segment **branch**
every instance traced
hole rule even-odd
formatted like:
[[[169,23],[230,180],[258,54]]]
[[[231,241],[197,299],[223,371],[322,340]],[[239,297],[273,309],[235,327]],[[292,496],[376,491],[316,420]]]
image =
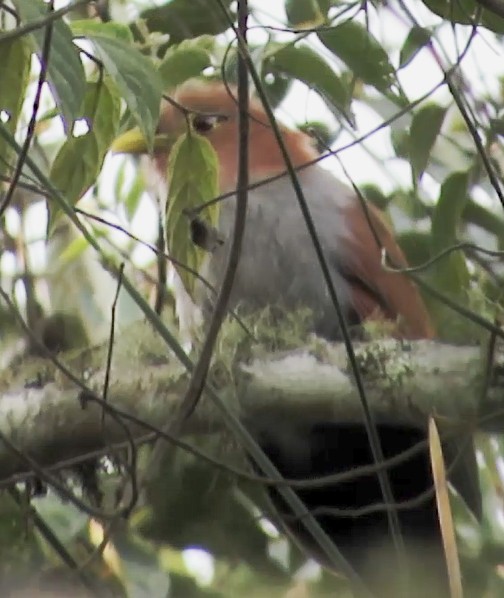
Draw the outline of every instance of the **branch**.
[[[109,383],[106,416],[102,426],[103,405],[97,400],[83,400],[82,389],[64,379],[51,362],[38,358],[27,358],[13,370],[5,371],[0,378],[0,435],[5,439],[0,444],[0,480],[32,471],[30,464],[18,455],[26,455],[43,467],[53,467],[62,461],[76,458],[126,442],[125,425],[135,439],[140,439],[160,428],[175,414],[185,393],[190,375],[166,350],[165,346],[147,323],[139,323],[124,332],[116,342]],[[403,343],[393,340],[356,343],[355,352],[362,372],[371,411],[377,423],[402,423],[426,428],[429,414],[435,414],[441,429],[461,427],[496,432],[504,430],[504,419],[501,413],[504,402],[504,346],[497,344],[492,365],[488,368],[480,347],[447,345],[430,341]],[[344,346],[317,339],[305,347],[280,354],[271,354],[247,363],[238,363],[224,382],[222,362],[216,364],[210,374],[222,397],[252,426],[287,421],[302,424],[318,421],[362,422],[362,406],[351,374]],[[106,371],[106,345],[63,356],[66,365],[76,372],[94,394],[101,397]],[[204,398],[196,411],[185,424],[183,432],[187,434],[223,433],[225,427],[212,402]]]

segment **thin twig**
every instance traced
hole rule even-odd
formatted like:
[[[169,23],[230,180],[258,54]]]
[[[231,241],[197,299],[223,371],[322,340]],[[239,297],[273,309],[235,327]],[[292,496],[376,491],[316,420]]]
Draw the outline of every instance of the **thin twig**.
[[[119,268],[118,278],[116,287],[116,291],[111,309],[111,321],[107,355],[103,392],[102,397],[105,404],[108,398],[108,393],[110,378],[110,373],[112,361],[115,333],[116,310],[119,294],[121,289],[124,267],[124,263],[122,263]],[[102,412],[102,423],[103,425],[104,412]]]
[[[5,41],[18,38],[46,26],[52,25],[52,23],[73,10],[81,6],[91,3],[94,0],[76,0],[75,2],[71,3],[64,7],[55,11],[51,11],[47,16],[30,22],[22,26],[7,31],[0,34],[0,44]]]

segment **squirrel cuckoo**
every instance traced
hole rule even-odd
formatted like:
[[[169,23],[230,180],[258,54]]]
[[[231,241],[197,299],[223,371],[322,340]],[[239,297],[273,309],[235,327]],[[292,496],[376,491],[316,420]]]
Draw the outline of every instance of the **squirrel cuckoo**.
[[[434,331],[416,286],[404,275],[382,269],[380,251],[362,206],[354,192],[317,163],[298,170],[298,177],[331,271],[332,278],[348,323],[352,325],[371,319],[389,320],[395,324],[395,336],[407,339],[433,338]],[[240,260],[231,295],[231,308],[238,304],[258,308],[276,304],[290,309],[305,305],[314,312],[314,332],[333,341],[341,338],[333,305],[289,177],[285,175],[249,191],[246,227]],[[300,490],[298,494],[352,565],[371,581],[390,587],[390,562],[376,557],[389,547],[387,517],[384,509],[357,516],[343,512],[384,502],[375,473],[321,488]],[[252,429],[263,449],[285,478],[307,479],[344,471],[373,462],[364,424],[343,424],[332,421],[311,421],[308,413],[305,421],[255,422]],[[173,98],[190,113],[193,129],[211,142],[218,156],[220,191],[226,193],[236,190],[238,157],[237,101],[222,84],[191,81],[178,88]],[[433,491],[422,502],[413,499],[433,487],[427,444],[424,449],[388,471],[396,502],[411,501],[411,505],[399,510],[399,519],[407,545],[410,539],[424,547],[430,565],[445,570],[435,498]],[[250,183],[255,183],[285,172],[286,166],[262,105],[257,99],[250,100],[249,158]],[[233,199],[227,199],[221,203],[219,231],[226,242],[209,255],[204,274],[217,289],[223,275],[234,215]],[[425,430],[406,426],[379,424],[378,431],[385,458],[396,456],[426,438]],[[315,161],[318,155],[308,135],[282,127],[280,131],[294,166],[299,167]],[[388,255],[397,265],[406,266],[404,255],[377,209],[369,203],[368,217]],[[175,139],[187,129],[186,115],[172,104],[164,102],[158,132],[165,139]],[[308,539],[300,523],[288,517],[288,508],[272,489],[270,494],[289,531],[312,556],[324,562],[314,543]],[[450,478],[473,511],[479,516],[480,508],[479,490],[472,471],[467,485],[467,473],[454,466]],[[112,149],[119,152],[146,153],[147,146],[138,132],[130,131],[116,141]],[[154,151],[151,162],[161,179],[166,179],[169,146]]]

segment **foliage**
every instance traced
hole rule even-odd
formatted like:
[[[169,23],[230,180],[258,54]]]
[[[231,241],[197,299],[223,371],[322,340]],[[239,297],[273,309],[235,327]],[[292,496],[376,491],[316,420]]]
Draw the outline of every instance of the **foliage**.
[[[171,250],[171,255],[180,262],[194,271],[200,271],[205,259],[205,251],[191,241],[191,221],[187,218],[186,211],[192,211],[218,195],[218,167],[217,158],[209,141],[193,131],[188,132],[177,140],[170,155],[168,170],[171,174],[170,178],[171,182],[167,199],[166,226],[167,245]],[[203,226],[216,227],[218,223],[219,211],[219,205],[215,204],[204,212]],[[195,278],[187,269],[180,268],[178,271],[186,289],[192,294],[194,290]]]
[[[71,312],[83,320],[91,343],[107,336],[120,263],[126,262],[127,279],[154,306],[167,297],[166,262],[150,249],[165,250],[157,222],[158,207],[143,190],[158,191],[153,174],[132,168],[129,160],[108,152],[118,133],[138,125],[150,150],[156,145],[162,94],[193,77],[237,79],[233,1],[179,0],[151,3],[141,0],[64,3],[60,11],[42,0],[14,0],[0,5],[0,283],[22,311],[30,329],[41,339],[49,314]],[[502,68],[490,81],[478,71],[479,37],[501,56],[504,15],[477,0],[369,3],[322,0],[284,0],[279,22],[268,16],[265,3],[251,2],[250,58],[272,107],[291,105],[293,96],[298,97],[297,126],[314,134],[322,154],[329,144],[337,157],[346,160],[344,149],[359,145],[363,161],[381,166],[380,177],[368,177],[364,166],[351,169],[365,196],[385,211],[387,218],[398,225],[400,243],[417,275],[441,337],[459,342],[488,341],[488,331],[462,317],[461,310],[482,316],[490,323],[503,321],[502,255],[481,249],[504,250],[502,112],[504,89]],[[102,584],[114,595],[184,596],[285,595],[328,595],[346,585],[317,572],[299,585],[292,577],[305,559],[259,515],[249,495],[266,509],[256,485],[237,483],[231,473],[221,474],[174,448],[151,490],[151,503],[135,510],[127,521],[99,522],[53,490],[35,499],[5,490],[0,496],[0,578],[16,586],[30,570],[33,583],[66,584],[69,570],[85,596]],[[193,244],[186,211],[218,195],[216,155],[192,129],[178,141],[168,166],[173,183],[169,198],[168,248],[172,257],[198,271],[205,253]],[[470,559],[474,577],[490,578],[497,596],[503,589],[495,567],[503,558],[501,439],[480,439],[480,468],[486,506],[484,523],[478,525],[455,496],[453,506],[460,537],[459,550]],[[305,314],[298,313],[285,339],[273,334],[275,314],[267,313],[247,323],[276,349],[288,346],[304,332]],[[98,481],[111,505],[124,489],[126,472],[122,458],[102,462]],[[212,556],[213,575],[206,579],[188,566],[182,551],[195,545]],[[9,332],[0,345],[0,362],[7,364],[23,331],[13,326],[1,307],[0,325]],[[116,321],[121,327],[138,318],[143,308],[122,289],[116,307]],[[233,367],[222,358],[230,338],[239,345],[244,331],[233,319],[217,353],[227,378]],[[215,446],[210,439],[205,450],[219,458],[238,452],[234,446]],[[427,77],[424,64],[438,73],[437,83],[415,86],[410,79]],[[193,291],[194,278],[189,271],[178,269],[187,290]],[[376,132],[384,149],[377,157],[370,148]],[[211,227],[219,216],[217,204],[205,213]],[[298,107],[304,101],[323,107],[308,114]],[[81,484],[65,475],[65,481],[80,498]],[[439,293],[459,307],[458,312],[439,300]],[[395,26],[398,34],[383,36],[382,30]],[[101,541],[113,532],[113,540],[106,546]],[[147,459],[147,448],[141,449],[139,459]],[[166,315],[169,327],[177,316]],[[339,168],[333,156],[326,163]]]

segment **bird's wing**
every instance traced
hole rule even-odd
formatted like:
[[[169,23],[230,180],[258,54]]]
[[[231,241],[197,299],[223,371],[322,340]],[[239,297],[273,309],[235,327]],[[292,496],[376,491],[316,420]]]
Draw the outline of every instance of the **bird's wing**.
[[[348,277],[344,271],[342,273],[347,279],[352,290],[353,307],[361,319],[390,319],[398,321],[398,336],[405,338],[433,338],[434,332],[429,316],[415,284],[404,274],[392,272],[382,266],[381,247],[385,248],[389,260],[398,268],[408,266],[405,257],[377,208],[367,203],[367,216],[361,202],[355,201],[347,207],[347,221],[353,229],[348,241],[349,245],[348,257],[352,275]]]

